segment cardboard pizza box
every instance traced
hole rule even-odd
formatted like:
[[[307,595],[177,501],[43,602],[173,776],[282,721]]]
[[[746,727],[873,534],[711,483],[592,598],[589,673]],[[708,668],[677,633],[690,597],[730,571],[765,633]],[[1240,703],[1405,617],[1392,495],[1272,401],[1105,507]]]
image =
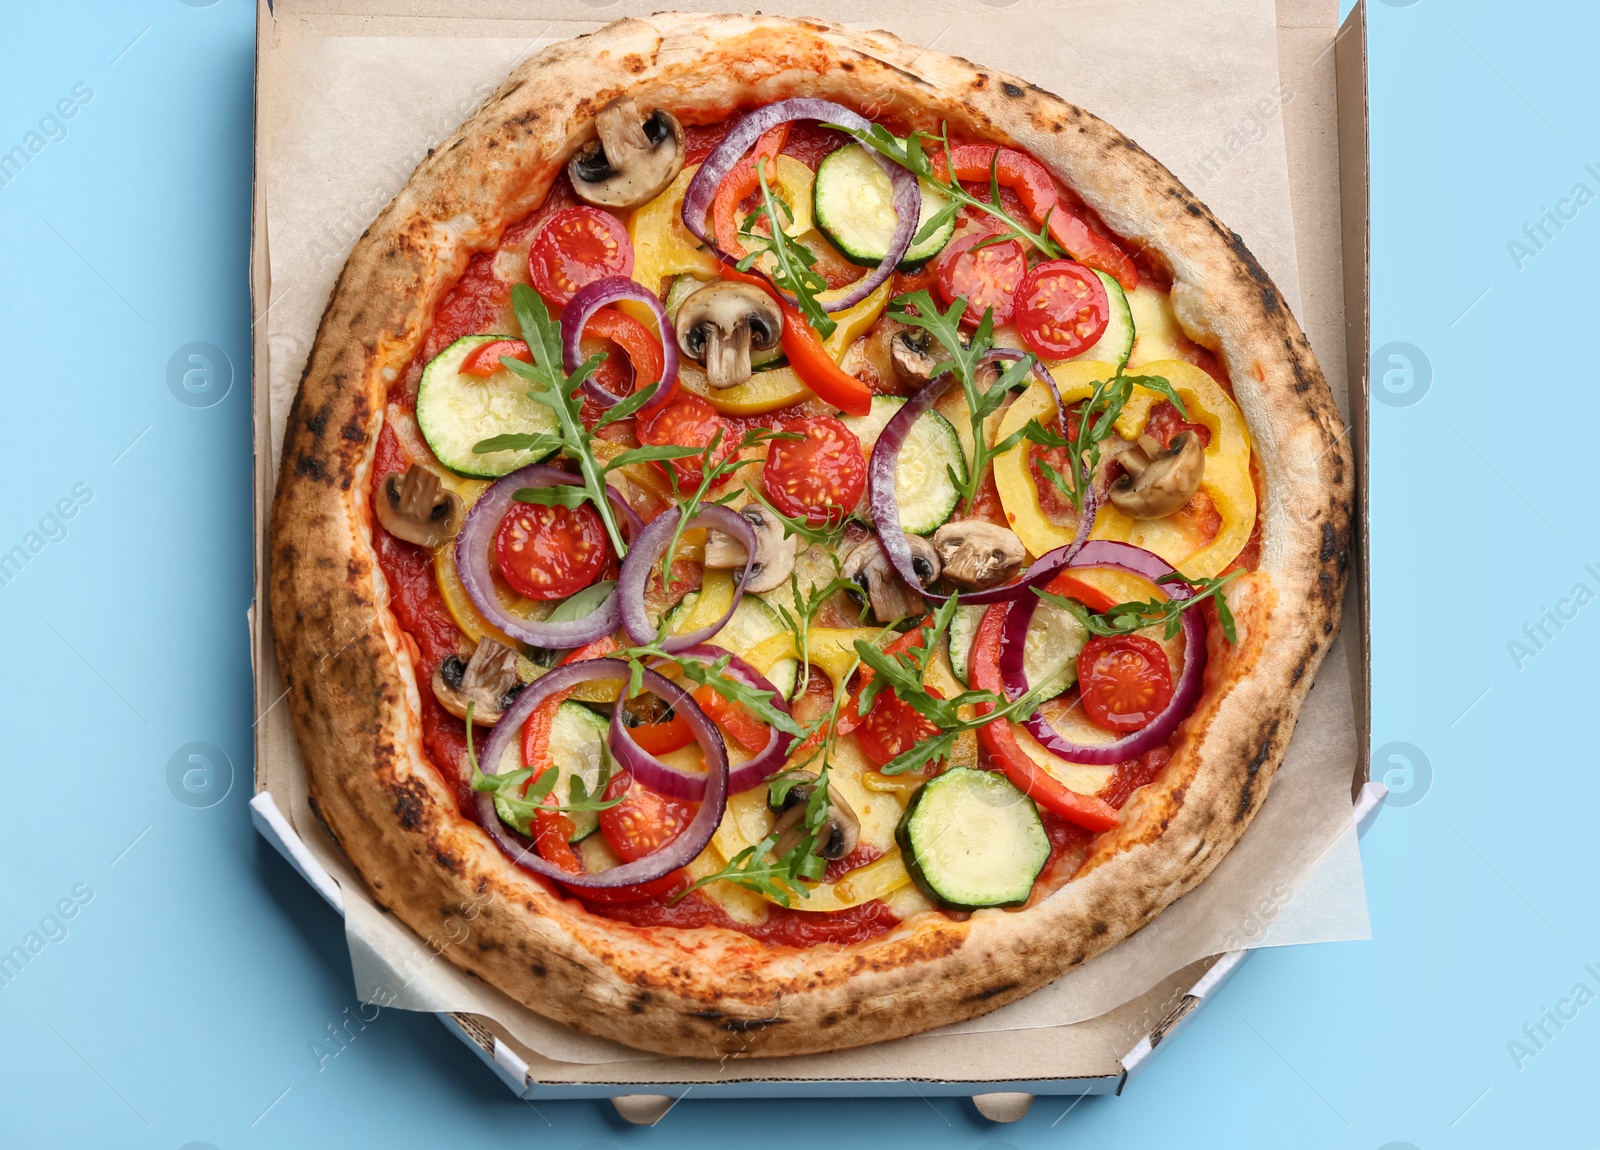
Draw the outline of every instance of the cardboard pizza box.
[[[653,1057],[589,1064],[545,1057],[484,1015],[446,1011],[438,1017],[521,1098],[609,1098],[628,1121],[651,1124],[683,1097],[972,1096],[980,1113],[998,1122],[1022,1118],[1036,1095],[1117,1094],[1247,958],[1249,949],[1231,949],[1189,964],[1108,1012],[1072,1025],[924,1036],[903,1041],[891,1063],[874,1047],[799,1058],[718,1062]],[[1340,27],[1335,0],[1220,0],[1208,1],[1231,12],[1262,3],[1275,23],[1278,85],[1198,157],[1200,178],[1234,163],[1250,163],[1257,130],[1282,132],[1292,216],[1292,244],[1300,275],[1295,308],[1346,416],[1357,468],[1356,553],[1344,627],[1353,710],[1351,791],[1357,824],[1365,829],[1381,805],[1384,786],[1367,780],[1370,725],[1367,547],[1368,275],[1366,29],[1362,3]],[[268,66],[283,45],[321,38],[360,39],[373,53],[402,52],[414,37],[493,38],[574,34],[605,20],[654,7],[625,0],[587,0],[584,10],[539,0],[258,0],[255,175],[251,255],[255,442],[256,604],[250,615],[256,695],[256,791],[251,814],[257,829],[338,912],[346,912],[341,886],[324,863],[326,846],[306,839],[317,832],[288,818],[298,760],[265,614],[266,532],[276,474],[269,389],[273,356],[295,355],[297,348],[272,345],[266,318],[297,286],[272,283],[267,201],[271,165],[282,162],[264,129],[287,82],[317,87],[303,72]],[[760,5],[763,10],[892,27],[914,7],[903,1],[813,0]],[[1124,0],[986,0],[985,22],[1040,13],[1102,19]],[[980,18],[957,0],[928,0],[915,6],[916,16],[943,22],[936,47],[960,45],[962,22]],[[349,249],[334,238],[322,255],[336,273]],[[390,192],[373,197],[349,239],[386,203]],[[697,3],[694,8],[738,11],[745,5]],[[1050,86],[1027,62],[1013,68]],[[413,165],[418,157],[397,146],[397,159]],[[470,114],[475,98],[461,106],[455,122]],[[1136,137],[1138,125],[1118,124]]]

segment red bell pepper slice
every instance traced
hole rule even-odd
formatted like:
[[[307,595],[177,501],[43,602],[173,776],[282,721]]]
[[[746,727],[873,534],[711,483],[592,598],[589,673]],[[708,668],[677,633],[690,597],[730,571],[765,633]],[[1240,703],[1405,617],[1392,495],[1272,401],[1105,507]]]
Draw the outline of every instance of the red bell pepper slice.
[[[1138,272],[1130,256],[1116,242],[1092,230],[1081,215],[1063,203],[1048,171],[1043,165],[1021,151],[981,144],[951,146],[948,164],[942,147],[929,149],[929,160],[936,177],[948,181],[952,165],[958,180],[988,184],[992,165],[996,181],[1013,190],[1037,223],[1047,222],[1052,238],[1077,261],[1113,276],[1124,289],[1133,290],[1138,284]]]
[[[979,740],[1010,781],[1036,802],[1067,820],[1094,832],[1107,831],[1119,825],[1119,812],[1100,798],[1070,790],[1033,761],[1018,744],[1009,720],[1001,719],[979,728]],[[970,656],[969,673],[973,688],[1003,695],[999,664],[1000,644],[1009,603],[997,603],[987,610],[975,635]],[[985,714],[993,709],[993,704],[979,703],[978,714]]]

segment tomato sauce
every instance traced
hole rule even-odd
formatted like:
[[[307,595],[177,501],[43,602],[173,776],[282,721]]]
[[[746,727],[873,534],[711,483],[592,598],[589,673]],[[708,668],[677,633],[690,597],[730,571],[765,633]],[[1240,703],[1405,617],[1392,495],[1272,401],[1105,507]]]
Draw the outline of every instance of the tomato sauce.
[[[458,652],[463,638],[446,608],[435,577],[432,554],[424,548],[398,539],[380,528],[374,531],[374,544],[390,595],[390,606],[404,631],[416,645],[424,748],[445,781],[451,785],[463,812],[470,810],[473,796],[468,781],[471,773],[466,767],[466,735],[464,722],[448,713],[437,701],[428,685],[435,668],[445,659]],[[380,432],[373,469],[374,499],[383,476],[394,471],[404,472],[411,462],[388,425]]]

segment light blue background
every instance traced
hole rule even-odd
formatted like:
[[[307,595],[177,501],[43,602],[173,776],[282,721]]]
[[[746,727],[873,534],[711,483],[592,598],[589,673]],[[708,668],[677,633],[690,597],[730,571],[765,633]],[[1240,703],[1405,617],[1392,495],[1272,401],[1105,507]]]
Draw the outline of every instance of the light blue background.
[[[991,1128],[958,1102],[682,1103],[655,1132],[626,1129],[598,1103],[522,1105],[430,1018],[387,1012],[320,1071],[309,1045],[355,1003],[338,920],[250,829],[251,714],[245,611],[251,599],[248,251],[253,11],[244,0],[198,9],[175,0],[130,3],[8,4],[0,18],[0,151],[16,143],[80,83],[93,93],[0,195],[0,552],[20,543],[78,485],[81,507],[0,594],[4,739],[0,744],[0,952],[17,943],[81,883],[93,897],[0,996],[0,1145],[23,1146],[547,1145],[822,1146],[911,1139],[926,1147],[1083,1145],[1592,1146],[1600,1006],[1588,1005],[1518,1068],[1507,1044],[1581,982],[1600,992],[1600,931],[1594,923],[1594,702],[1600,606],[1585,607],[1518,667],[1506,645],[1581,582],[1600,592],[1594,485],[1594,268],[1600,252],[1600,206],[1584,207],[1518,268],[1506,245],[1581,182],[1600,194],[1593,53],[1600,26],[1592,5],[1373,4],[1373,342],[1417,349],[1376,365],[1390,387],[1372,413],[1375,745],[1408,744],[1374,768],[1407,790],[1364,842],[1374,941],[1259,953],[1122,1098],[1039,1104],[1022,1124]],[[168,781],[169,758],[192,741],[217,745],[231,761],[231,791],[209,809],[182,804]],[[180,404],[166,377],[176,350],[196,340],[217,346],[233,366],[231,389],[209,408]]]

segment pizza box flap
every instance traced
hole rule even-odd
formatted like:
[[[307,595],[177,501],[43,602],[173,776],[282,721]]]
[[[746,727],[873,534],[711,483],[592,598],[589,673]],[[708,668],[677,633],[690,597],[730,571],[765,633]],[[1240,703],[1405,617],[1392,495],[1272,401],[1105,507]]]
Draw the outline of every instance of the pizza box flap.
[[[1191,159],[1204,179],[1210,159],[1214,186],[1204,186],[1168,152],[1156,150],[1255,245],[1291,299],[1345,412],[1354,414],[1355,447],[1364,448],[1366,336],[1364,86],[1345,45],[1363,42],[1359,8],[1335,45],[1336,0],[1279,0],[1276,6],[1277,91],[1235,92],[1242,113]],[[626,1],[584,6],[485,0],[447,4],[433,0],[277,0],[273,11],[261,0],[257,60],[257,165],[252,217],[256,454],[257,588],[265,588],[265,526],[276,472],[274,413],[281,428],[284,402],[274,403],[272,382],[307,347],[273,339],[274,316],[307,306],[316,314],[363,220],[338,242],[325,241],[317,260],[326,281],[318,292],[296,282],[274,284],[267,188],[282,154],[273,147],[273,107],[287,80],[279,59],[309,41],[342,38],[486,37],[501,41],[525,37],[530,48],[624,14],[646,14],[656,5]],[[1166,1033],[1192,997],[1185,992],[1210,960],[1168,976],[1104,1015],[1070,1025],[926,1036],[895,1043],[892,1066],[861,1052],[742,1064],[739,1080],[810,1082],[942,1081],[959,1065],[972,1082],[1054,1081],[1060,1093],[1120,1086],[1125,1036]],[[906,5],[819,2],[763,4],[762,9],[885,26],[947,50],[957,46],[1054,87],[1064,49],[1000,56],[969,43],[971,9],[957,0],[919,4],[911,21]],[[250,621],[257,686],[257,790],[269,792],[284,811],[304,810],[304,771],[286,710],[265,614],[259,604]],[[546,1059],[482,1016],[464,1016],[455,1024],[485,1052],[505,1052],[501,1066],[522,1064],[531,1081],[566,1084],[708,1082],[708,1063],[648,1057],[601,1065]],[[1252,236],[1249,213],[1229,214],[1227,188],[1258,167],[1261,181],[1285,180],[1292,216],[1287,224]],[[1363,610],[1351,644],[1361,656],[1347,663],[1357,707],[1327,734],[1348,746],[1357,786],[1365,775],[1367,677]],[[1076,20],[1109,20],[1131,8],[1118,2],[1076,3],[1018,0],[983,14],[985,25],[1027,26],[1069,11]],[[348,883],[354,878],[325,837],[301,819],[288,829]],[[1083,100],[1138,138],[1148,138],[1131,110]],[[1219,0],[1208,7],[1238,11],[1269,0]],[[369,195],[369,220],[399,184]],[[1342,95],[1335,131],[1335,66]],[[1340,385],[1348,362],[1352,404]],[[287,72],[315,91],[315,83],[291,67]],[[696,5],[700,9],[740,10],[744,5]],[[435,138],[471,111],[470,102]],[[1347,306],[1360,325],[1344,323]],[[1359,205],[1360,235],[1351,236]],[[1340,188],[1346,231],[1340,231]],[[1347,167],[1341,174],[1341,135]]]

